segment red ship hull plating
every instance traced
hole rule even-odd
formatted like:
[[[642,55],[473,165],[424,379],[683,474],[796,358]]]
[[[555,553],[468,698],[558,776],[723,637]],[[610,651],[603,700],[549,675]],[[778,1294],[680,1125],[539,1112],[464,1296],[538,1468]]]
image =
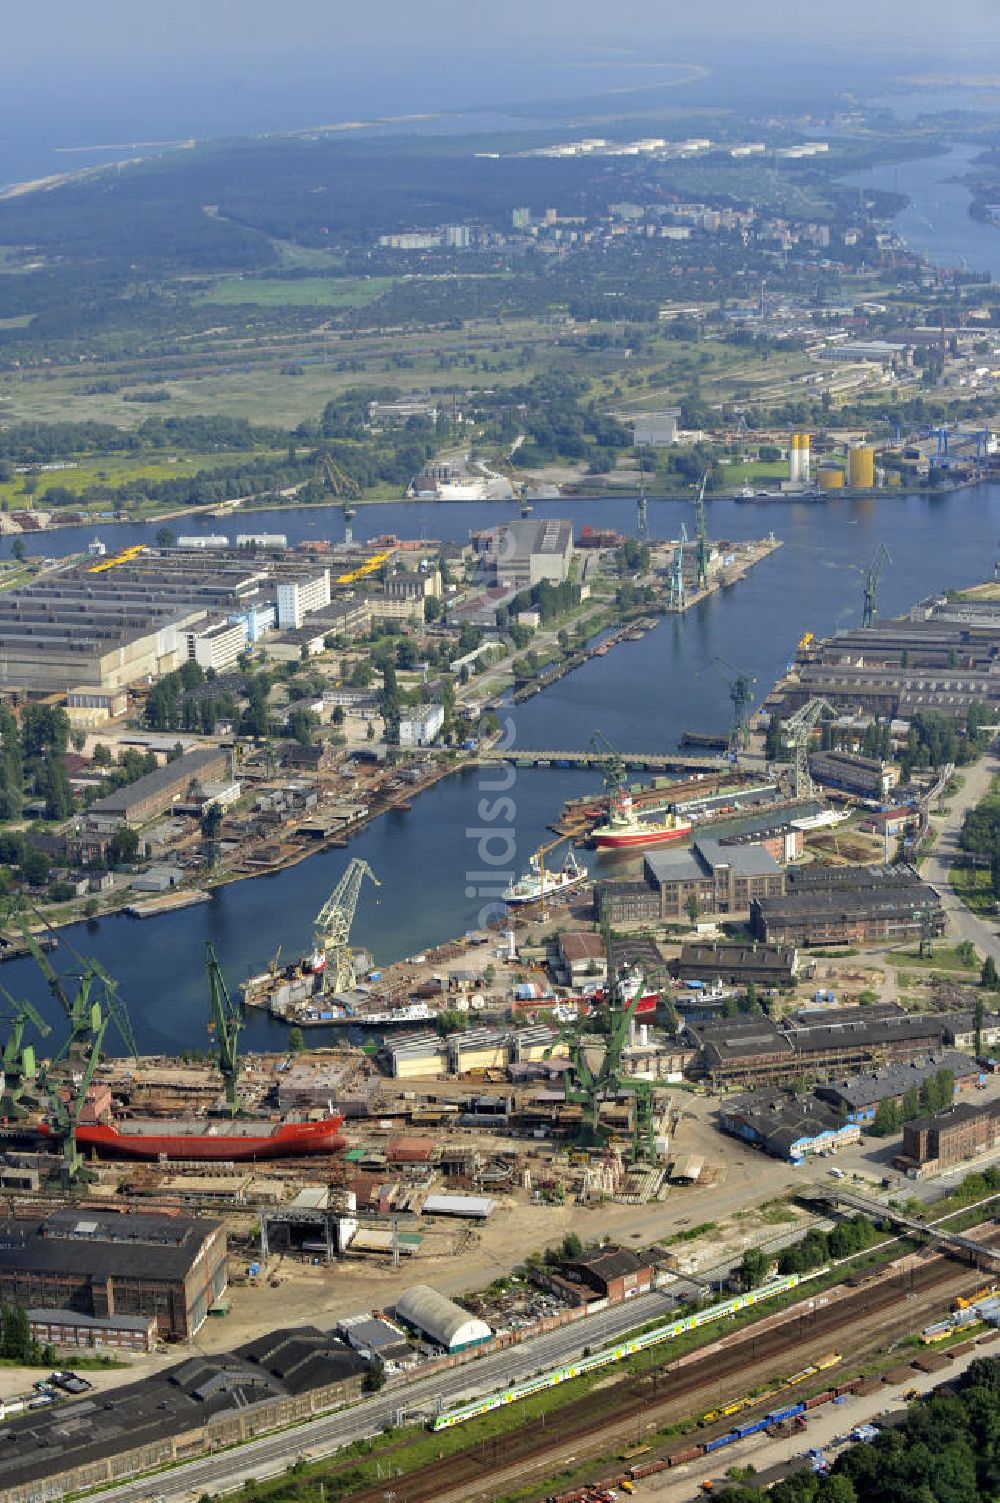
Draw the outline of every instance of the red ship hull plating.
[[[596,849],[609,849],[645,848],[669,842],[682,838],[691,833],[691,825],[681,825],[665,829],[659,829],[652,827],[647,831],[638,830],[633,832],[619,834],[611,833],[604,834],[594,833],[593,844]]]
[[[153,1160],[163,1157],[178,1160],[235,1161],[282,1158],[334,1152],[346,1146],[338,1135],[344,1119],[339,1113],[317,1122],[283,1123],[271,1128],[265,1123],[260,1124],[261,1132],[251,1134],[177,1134],[128,1131],[129,1123],[78,1125],[76,1132],[77,1145],[83,1150],[94,1150],[101,1156]],[[47,1125],[42,1123],[41,1132],[50,1135]]]

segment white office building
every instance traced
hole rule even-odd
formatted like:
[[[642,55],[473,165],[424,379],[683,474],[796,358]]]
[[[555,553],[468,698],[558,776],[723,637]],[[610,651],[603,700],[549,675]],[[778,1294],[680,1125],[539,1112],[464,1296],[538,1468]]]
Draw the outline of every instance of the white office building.
[[[225,672],[235,667],[240,654],[244,652],[248,643],[248,633],[245,619],[239,618],[235,620],[218,621],[189,629],[185,634],[186,659],[197,663],[204,669],[213,669],[217,672]]]
[[[399,741],[401,746],[416,747],[425,747],[433,744],[443,728],[444,720],[444,707],[440,704],[429,704],[406,710],[401,716],[399,726]]]
[[[296,630],[302,626],[306,615],[324,608],[330,604],[331,597],[329,569],[324,569],[314,575],[278,584],[277,597],[278,628],[282,630]]]

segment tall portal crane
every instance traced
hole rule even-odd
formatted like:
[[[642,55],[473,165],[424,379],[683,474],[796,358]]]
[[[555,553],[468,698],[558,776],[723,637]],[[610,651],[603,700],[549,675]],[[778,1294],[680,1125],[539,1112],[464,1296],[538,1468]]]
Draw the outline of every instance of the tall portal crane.
[[[639,456],[639,476],[637,490],[637,533],[640,538],[648,538],[648,520],[647,501],[645,481],[644,457],[640,449]]]
[[[21,927],[22,936],[48,986],[51,994],[66,1016],[70,1026],[69,1035],[55,1056],[56,1061],[66,1057],[77,1061],[87,1053],[90,1040],[98,1029],[104,1017],[114,1023],[127,1056],[134,1058],[137,1054],[137,1046],[127,1009],[119,996],[117,983],[94,958],[84,959],[73,949],[74,955],[81,965],[75,993],[71,996],[26,922],[22,920]]]
[[[608,1140],[607,1130],[600,1121],[600,1105],[611,1094],[627,1093],[635,1097],[632,1158],[655,1157],[652,1082],[624,1075],[620,1064],[644,989],[643,974],[628,973],[628,996],[623,985],[626,973],[614,975],[609,985],[610,1025],[600,1066],[595,1072],[590,1066],[580,1024],[561,1030],[547,1052],[560,1040],[569,1042],[574,1084],[564,1083],[565,1102],[581,1107],[581,1121],[576,1140],[581,1147],[603,1146]]]
[[[508,455],[498,462],[498,469],[507,479],[511,487],[513,497],[518,505],[520,514],[524,519],[531,514],[533,509],[528,499],[528,482],[523,476],[519,476],[515,468],[514,457],[525,435],[520,435],[518,440],[512,445]]]
[[[218,1062],[224,1085],[226,1107],[232,1117],[237,1114],[241,1106],[238,1084],[238,1038],[245,1021],[241,1009],[232,999],[211,942],[206,944],[206,962],[209,986],[211,1017],[209,1028],[214,1033],[218,1048]]]
[[[83,1167],[83,1160],[77,1145],[76,1132],[100,1056],[104,1040],[110,1021],[109,1016],[104,1016],[92,1037],[80,1074],[73,1079],[71,1086],[65,1093],[46,1080],[51,1113],[50,1133],[59,1142],[62,1155],[62,1176],[65,1183],[70,1184],[80,1178]]]
[[[335,497],[343,503],[344,516],[349,519],[355,515],[354,508],[349,505],[350,501],[360,500],[362,492],[360,484],[343,470],[326,451],[317,456],[316,477],[317,481],[327,484]]]
[[[675,611],[683,610],[685,603],[684,570],[684,552],[689,540],[686,526],[682,523],[680,531],[680,537],[674,551],[671,573],[668,600],[668,608]]]
[[[707,520],[704,499],[709,473],[706,469],[701,481],[696,506],[697,538],[697,566],[696,581],[698,589],[706,589],[708,582],[708,569],[709,549],[707,535]]]
[[[0,993],[6,1005],[2,1013],[12,1023],[0,1056],[3,1072],[3,1089],[0,1095],[0,1116],[5,1120],[17,1119],[25,1113],[22,1099],[26,1089],[37,1078],[38,1068],[33,1044],[24,1044],[25,1030],[30,1022],[41,1037],[46,1037],[52,1030],[29,1001],[16,999],[4,988],[0,986]]]
[[[863,614],[862,628],[872,628],[878,621],[878,585],[884,565],[892,560],[885,542],[880,542],[874,552],[865,575]]]
[[[728,687],[730,700],[733,707],[726,754],[735,761],[741,752],[747,749],[749,742],[749,720],[753,705],[753,691],[758,681],[755,677],[735,667],[717,655],[711,660],[722,675]]]
[[[355,985],[354,963],[349,941],[362,881],[367,876],[376,888],[381,885],[368,863],[358,858],[353,858],[315,919],[314,935],[317,954],[326,964],[330,977],[327,989],[336,993],[348,990]]]
[[[600,767],[605,791],[611,797],[624,785],[627,779],[624,760],[618,750],[602,730],[598,730],[591,735],[588,745],[588,751],[594,754]]]
[[[813,793],[813,783],[809,772],[808,755],[814,729],[821,719],[834,715],[833,707],[824,698],[812,698],[783,722],[782,734],[791,747],[793,755],[793,792],[795,797],[807,797]]]

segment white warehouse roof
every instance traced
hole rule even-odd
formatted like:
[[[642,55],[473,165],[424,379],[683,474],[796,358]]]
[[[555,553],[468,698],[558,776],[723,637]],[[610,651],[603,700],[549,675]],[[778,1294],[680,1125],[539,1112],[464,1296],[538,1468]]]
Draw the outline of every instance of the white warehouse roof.
[[[487,1324],[427,1285],[416,1285],[405,1291],[396,1302],[395,1313],[411,1326],[419,1330],[450,1351],[457,1350],[489,1339],[493,1333]]]
[[[495,1201],[486,1197],[444,1194],[433,1194],[427,1196],[423,1204],[422,1210],[424,1214],[452,1215],[477,1219],[487,1219],[495,1208]]]

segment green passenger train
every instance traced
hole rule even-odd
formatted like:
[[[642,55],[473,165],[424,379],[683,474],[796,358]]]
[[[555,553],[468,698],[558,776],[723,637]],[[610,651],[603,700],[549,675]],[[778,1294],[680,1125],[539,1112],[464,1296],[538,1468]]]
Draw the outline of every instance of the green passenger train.
[[[684,1333],[725,1318],[792,1289],[801,1281],[802,1275],[793,1274],[773,1279],[757,1288],[673,1321],[661,1325],[628,1340],[488,1395],[443,1412],[434,1419],[431,1428],[435,1431],[453,1427],[603,1367],[615,1364],[637,1353],[675,1338]]]

